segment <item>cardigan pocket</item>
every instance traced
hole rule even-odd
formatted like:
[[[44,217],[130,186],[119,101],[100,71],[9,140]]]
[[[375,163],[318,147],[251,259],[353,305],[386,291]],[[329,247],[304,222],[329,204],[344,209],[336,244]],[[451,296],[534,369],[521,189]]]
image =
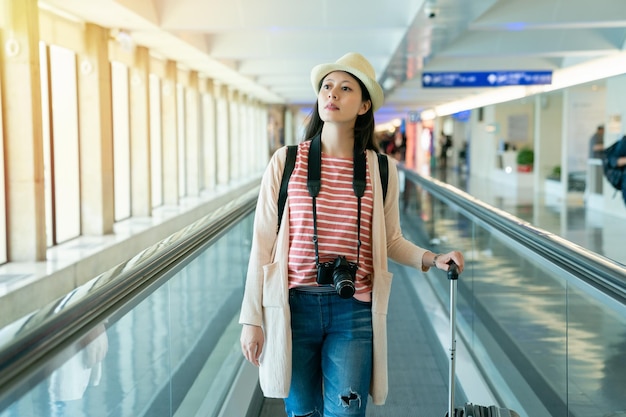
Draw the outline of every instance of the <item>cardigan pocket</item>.
[[[281,262],[274,262],[263,266],[264,275],[263,286],[263,298],[262,305],[265,307],[283,307],[288,305],[288,291],[286,278],[282,276]]]
[[[288,299],[288,286],[286,278],[283,274],[284,263],[274,262],[264,266],[263,295],[263,323],[265,335],[265,346],[260,359],[259,380],[262,391],[266,397],[275,398],[286,398],[289,392],[291,377],[291,337],[290,314]]]
[[[393,274],[388,271],[382,271],[376,275],[373,285],[372,302],[372,310],[374,313],[387,315],[388,305],[391,289]]]

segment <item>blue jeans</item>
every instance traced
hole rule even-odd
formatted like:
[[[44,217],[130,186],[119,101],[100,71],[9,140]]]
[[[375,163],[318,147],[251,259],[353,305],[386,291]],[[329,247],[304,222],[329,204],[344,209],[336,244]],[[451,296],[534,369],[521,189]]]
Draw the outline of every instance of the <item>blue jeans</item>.
[[[289,297],[291,316],[293,358],[292,363],[292,378],[289,395],[285,400],[285,406],[288,417],[302,416],[329,417],[365,417],[372,370],[372,336],[371,303],[364,303],[353,298],[344,300],[334,292],[318,293],[291,289]]]

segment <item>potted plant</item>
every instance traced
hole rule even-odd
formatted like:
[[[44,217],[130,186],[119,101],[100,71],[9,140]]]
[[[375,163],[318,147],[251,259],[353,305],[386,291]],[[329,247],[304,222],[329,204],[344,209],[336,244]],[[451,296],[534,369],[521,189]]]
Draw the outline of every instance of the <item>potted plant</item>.
[[[517,155],[517,168],[518,172],[530,172],[533,170],[534,156],[534,152],[530,147],[525,147],[520,149]]]
[[[554,167],[553,168],[551,172],[547,177],[547,179],[553,180],[556,181],[560,181],[561,179],[561,167],[562,166],[558,165]]]

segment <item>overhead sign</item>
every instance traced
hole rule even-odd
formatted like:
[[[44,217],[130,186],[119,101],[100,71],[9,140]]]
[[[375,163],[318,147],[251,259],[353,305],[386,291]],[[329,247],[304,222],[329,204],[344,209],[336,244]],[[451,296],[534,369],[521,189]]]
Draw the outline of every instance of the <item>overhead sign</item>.
[[[481,72],[424,72],[422,76],[422,87],[427,88],[466,87],[493,87],[510,86],[551,84],[552,78],[552,71],[483,71]]]

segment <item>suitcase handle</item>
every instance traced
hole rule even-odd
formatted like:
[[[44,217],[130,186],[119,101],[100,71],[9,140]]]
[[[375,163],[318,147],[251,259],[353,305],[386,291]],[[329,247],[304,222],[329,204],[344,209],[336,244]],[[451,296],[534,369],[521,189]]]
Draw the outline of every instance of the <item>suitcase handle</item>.
[[[450,331],[449,382],[448,415],[456,417],[455,406],[455,374],[456,338],[455,334],[456,320],[456,299],[458,275],[458,267],[451,259],[448,263],[449,267],[447,273],[450,284]]]
[[[459,275],[458,270],[458,266],[452,260],[448,262],[449,268],[447,272],[448,279],[451,280],[457,280]]]
[[[456,323],[456,302],[458,278],[459,274],[458,267],[453,261],[448,261],[449,267],[447,273],[450,284],[450,350],[449,389],[448,410],[445,417],[470,417],[486,415],[493,416],[498,415],[515,417],[519,417],[519,414],[512,410],[493,406],[489,407],[484,407],[468,403],[461,407],[456,408],[454,403],[455,385],[456,345],[456,337],[455,333]]]

